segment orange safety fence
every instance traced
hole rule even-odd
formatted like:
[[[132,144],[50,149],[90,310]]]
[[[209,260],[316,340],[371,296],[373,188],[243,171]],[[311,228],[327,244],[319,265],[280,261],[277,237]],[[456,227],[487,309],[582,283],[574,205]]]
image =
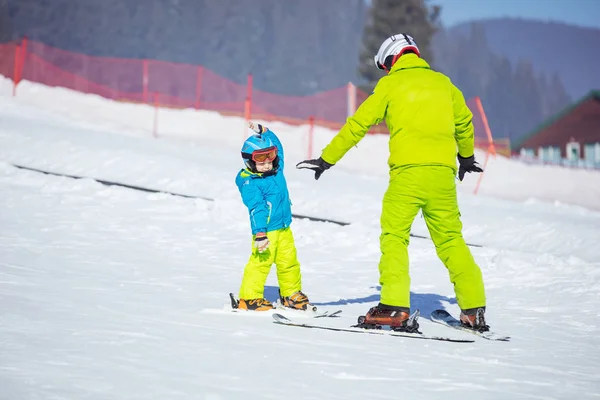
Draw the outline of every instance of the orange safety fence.
[[[19,66],[14,64],[17,63],[19,59],[18,55],[16,54],[17,44],[15,43],[7,43],[3,44],[0,44],[0,74],[14,81],[15,77],[15,71]]]
[[[270,93],[254,89],[251,74],[245,82],[233,82],[202,66],[154,60],[128,59],[92,56],[63,50],[24,38],[19,42],[0,44],[0,74],[13,80],[13,95],[21,79],[50,86],[63,87],[84,93],[95,94],[111,100],[151,104],[158,107],[190,108],[214,111],[227,115],[243,116],[249,118],[280,121],[295,125],[308,124],[312,130],[315,125],[338,130],[345,121],[367,97],[366,93],[349,84],[343,87],[307,96],[289,96]],[[509,156],[511,151],[508,139],[499,140],[493,138],[480,99],[476,97],[466,101],[474,116],[476,146],[486,150],[492,155],[498,153]],[[388,133],[384,123],[372,128],[369,133]]]

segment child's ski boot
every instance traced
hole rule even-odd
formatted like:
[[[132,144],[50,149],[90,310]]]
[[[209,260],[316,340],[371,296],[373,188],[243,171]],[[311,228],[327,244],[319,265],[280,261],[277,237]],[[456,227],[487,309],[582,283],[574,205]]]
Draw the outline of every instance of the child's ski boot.
[[[315,311],[317,310],[316,306],[311,305],[308,298],[302,291],[298,291],[287,297],[280,296],[280,301],[282,306],[289,308],[298,310],[311,311]]]
[[[249,299],[251,300],[240,299],[238,305],[238,309],[252,311],[266,311],[270,310],[274,308],[271,302],[263,298],[257,299]]]
[[[236,300],[233,294],[230,292],[231,305],[233,309],[236,309],[250,311],[268,311],[274,308],[273,304],[267,300],[263,298],[253,299],[242,299]]]

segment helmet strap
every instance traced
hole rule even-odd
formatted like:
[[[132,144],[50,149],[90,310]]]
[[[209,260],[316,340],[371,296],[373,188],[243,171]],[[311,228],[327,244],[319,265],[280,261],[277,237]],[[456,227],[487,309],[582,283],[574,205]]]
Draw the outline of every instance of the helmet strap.
[[[386,61],[385,65],[384,63],[384,67],[385,71],[389,74],[390,73],[393,66],[402,54],[403,53],[400,53],[391,58],[391,62],[389,64],[389,68]],[[391,56],[388,56],[388,60],[389,60]]]
[[[256,168],[256,163],[252,159],[244,158],[244,161],[247,168],[250,172],[260,174],[264,177],[276,174],[279,168],[279,156],[277,156],[272,162],[273,167],[271,171],[268,171],[263,173],[259,173]]]

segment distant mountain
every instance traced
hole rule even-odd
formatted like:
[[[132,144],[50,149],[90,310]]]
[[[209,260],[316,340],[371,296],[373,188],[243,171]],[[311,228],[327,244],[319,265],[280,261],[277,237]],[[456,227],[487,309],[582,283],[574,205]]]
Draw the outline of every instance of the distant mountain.
[[[556,22],[547,22],[534,20],[502,18],[481,20],[460,24],[446,29],[450,33],[458,31],[465,36],[470,31],[472,23],[481,24],[484,28],[491,51],[499,55],[507,57],[514,66],[520,60],[529,60],[536,72],[542,72],[550,78],[554,73],[558,74],[567,92],[575,101],[588,93],[591,89],[600,89],[600,29],[582,27]]]

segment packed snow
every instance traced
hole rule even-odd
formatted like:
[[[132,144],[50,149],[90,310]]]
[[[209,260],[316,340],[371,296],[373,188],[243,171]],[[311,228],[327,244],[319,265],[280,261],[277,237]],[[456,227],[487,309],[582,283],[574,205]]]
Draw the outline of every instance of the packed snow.
[[[490,342],[430,322],[427,315],[437,307],[459,312],[448,276],[429,239],[412,238],[410,246],[413,309],[421,309],[420,329],[426,334],[474,339],[474,343],[450,343],[294,328],[274,324],[269,315],[243,315],[224,311],[229,292],[237,293],[250,249],[249,220],[233,178],[242,166],[239,150],[248,133],[243,119],[202,111],[160,109],[158,137],[152,135],[155,110],[149,106],[114,102],[61,89],[22,82],[14,99],[9,80],[0,79],[0,400],[37,399],[379,399],[402,398],[429,399],[600,399],[600,247],[600,172],[528,165],[500,157],[490,159],[478,195],[472,195],[478,176],[468,175],[458,189],[466,242],[482,246],[471,249],[484,274],[488,300],[487,320],[494,331],[512,336],[510,342]],[[296,218],[292,224],[302,268],[304,291],[321,310],[344,310],[340,318],[316,321],[347,328],[379,300],[378,271],[381,198],[387,186],[387,137],[369,136],[316,182],[310,173],[292,167],[307,156],[309,127],[267,123],[280,136],[287,154],[286,172],[294,213],[351,223],[345,226]],[[14,165],[201,197],[196,199],[103,185],[92,179],[73,179],[21,169]],[[312,157],[335,135],[334,131],[316,127]],[[265,293],[271,301],[278,297],[275,273],[270,274]],[[412,228],[415,235],[428,236],[424,221],[418,216]]]

